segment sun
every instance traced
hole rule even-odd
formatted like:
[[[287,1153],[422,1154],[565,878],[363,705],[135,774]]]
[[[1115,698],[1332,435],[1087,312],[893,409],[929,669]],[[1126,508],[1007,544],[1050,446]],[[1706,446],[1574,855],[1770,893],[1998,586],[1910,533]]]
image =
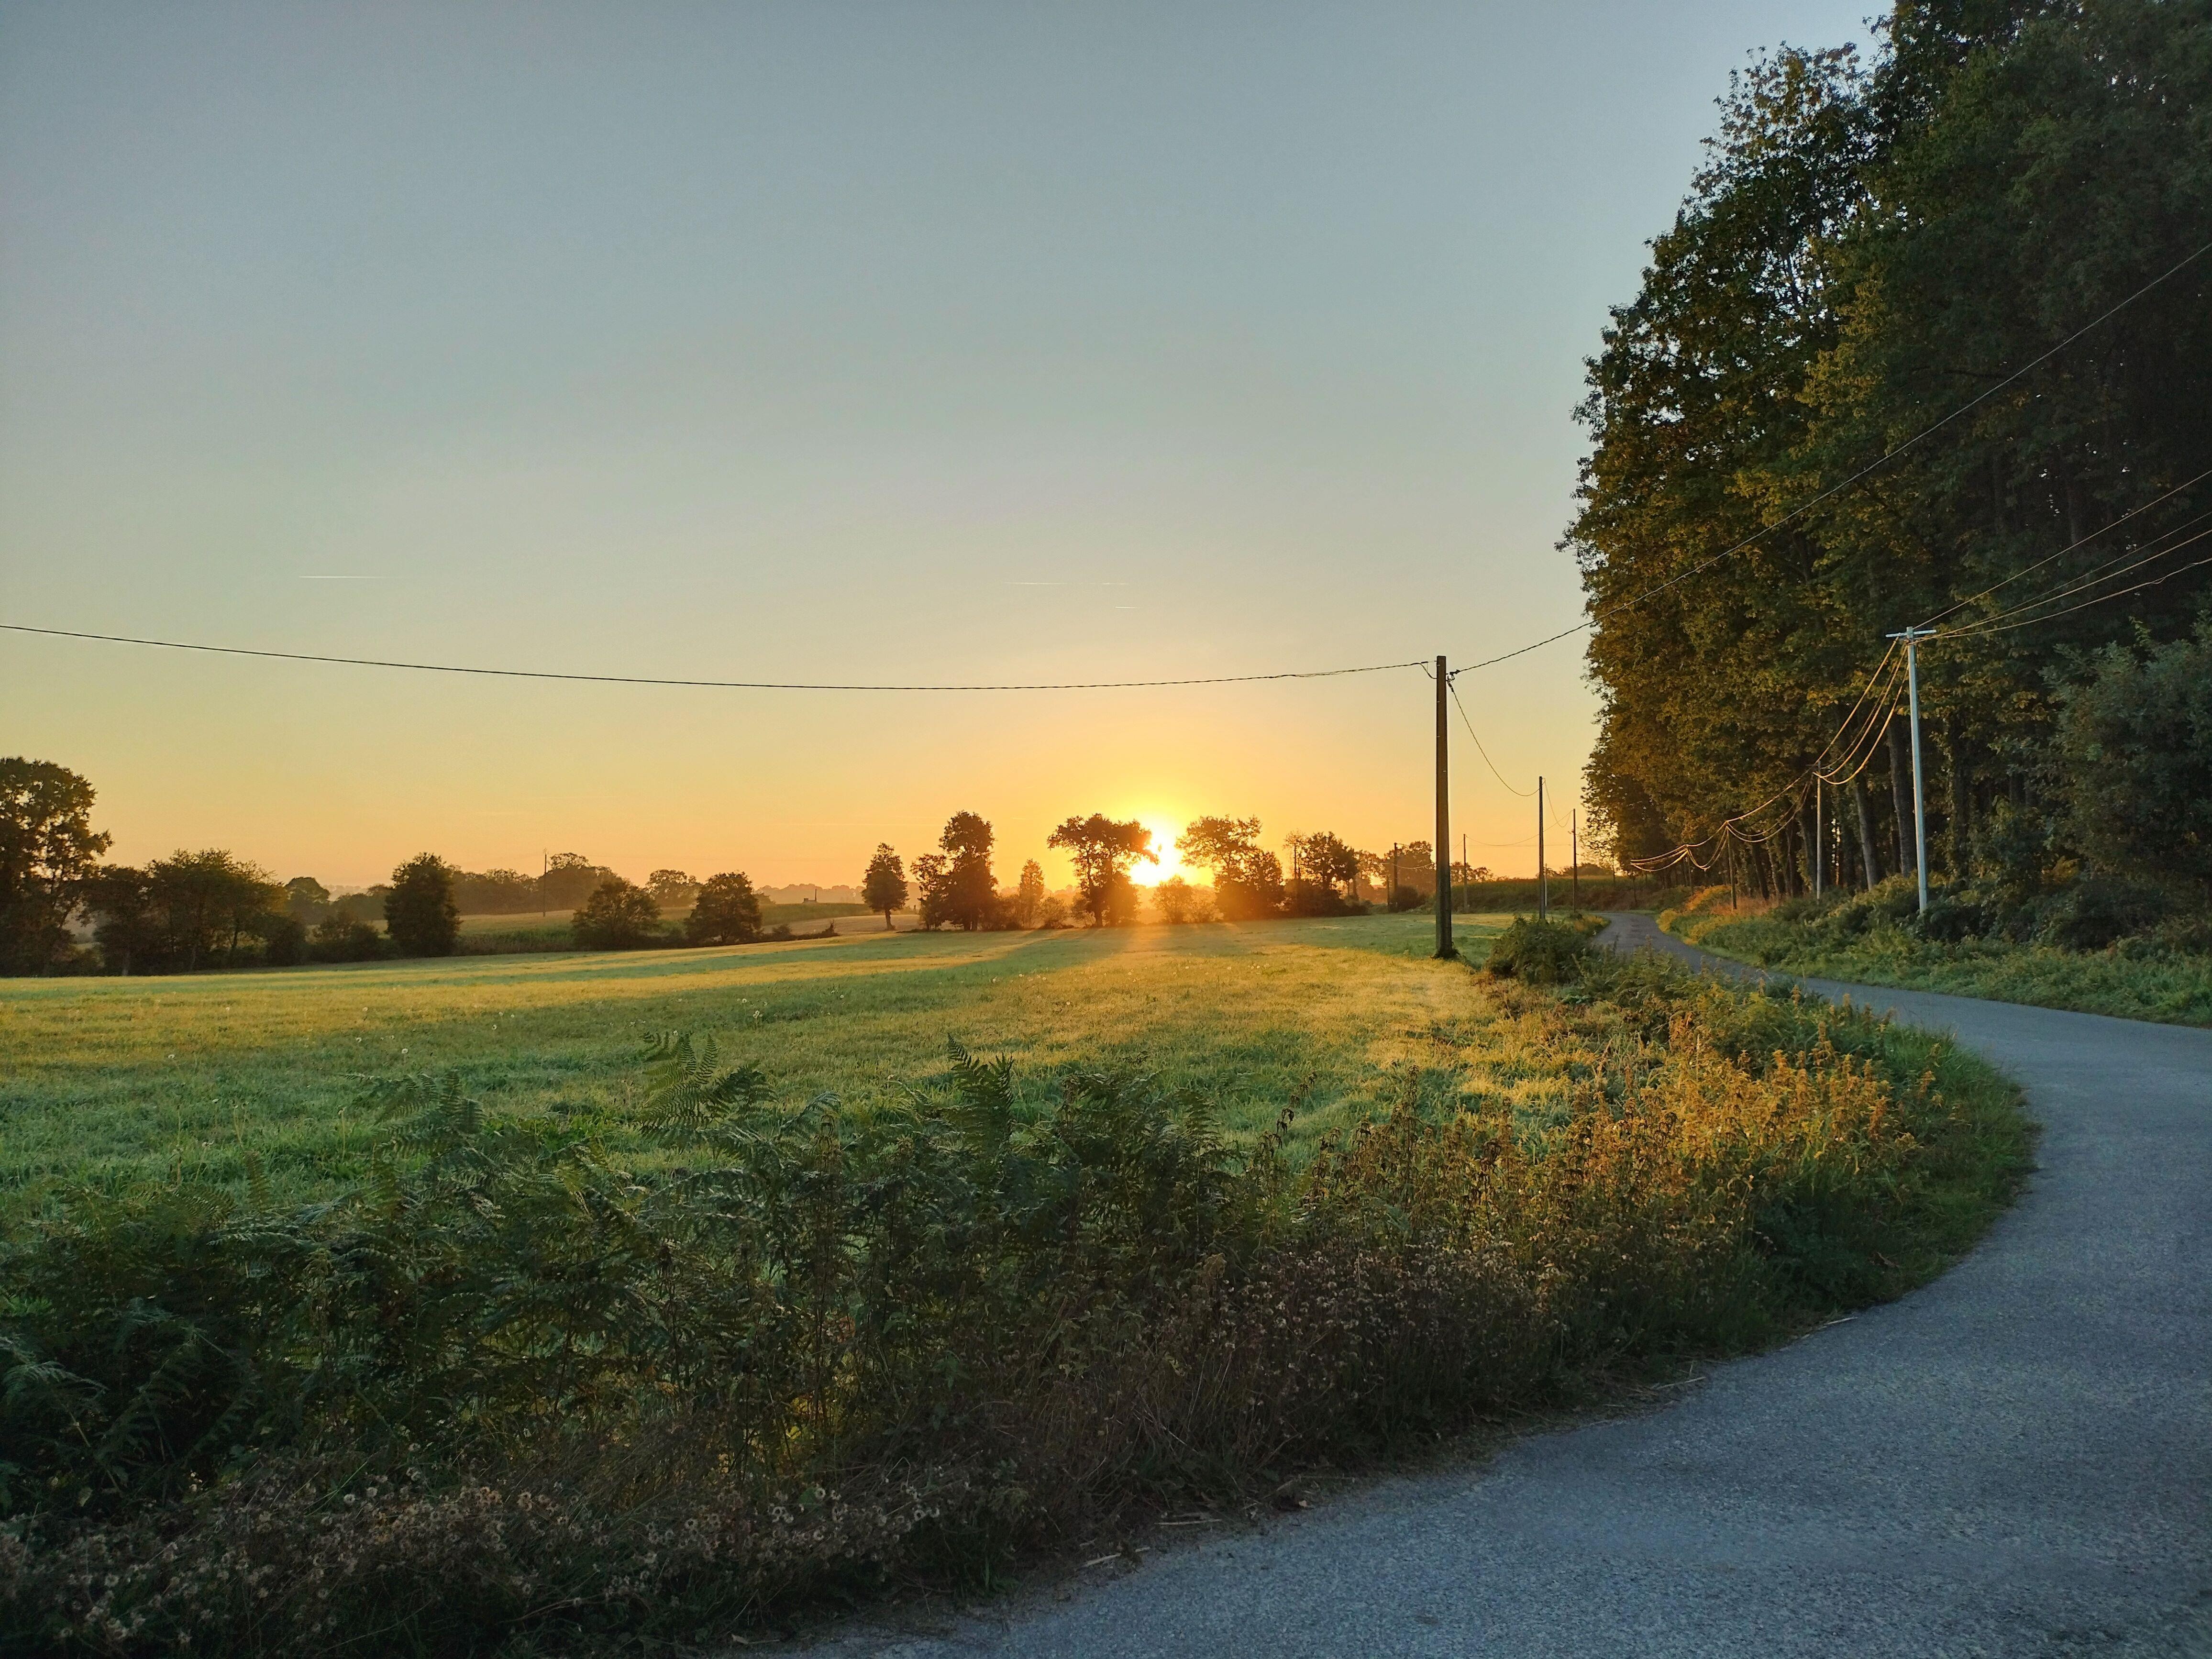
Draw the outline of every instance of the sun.
[[[1139,860],[1130,872],[1133,883],[1149,886],[1174,875],[1191,878],[1194,873],[1184,866],[1176,848],[1176,841],[1183,826],[1171,818],[1157,816],[1139,816],[1139,822],[1152,833],[1153,851],[1159,856],[1158,864]]]

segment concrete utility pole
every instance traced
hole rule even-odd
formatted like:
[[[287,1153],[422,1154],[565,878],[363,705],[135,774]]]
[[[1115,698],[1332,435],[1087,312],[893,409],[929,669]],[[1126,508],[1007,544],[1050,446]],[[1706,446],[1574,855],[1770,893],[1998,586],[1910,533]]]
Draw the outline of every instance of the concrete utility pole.
[[[1887,637],[1905,640],[1907,650],[1916,863],[1919,912],[1925,914],[1929,902],[1920,714],[1916,648],[1917,640],[1932,636],[1935,629],[1910,628]]]
[[[1823,811],[1823,786],[1816,773],[1815,784],[1815,832],[1813,863],[1814,895],[1817,899],[1822,895],[1824,870],[1826,860],[1826,842]]]
[[[1446,658],[1440,654],[1436,659],[1436,750],[1434,860],[1437,878],[1435,897],[1436,940],[1435,957],[1441,959],[1455,957],[1451,921],[1449,842],[1449,793],[1447,700],[1449,690]]]
[[[1578,809],[1571,809],[1571,902],[1575,910],[1579,912]]]
[[[1537,845],[1540,919],[1548,919],[1548,884],[1546,866],[1545,841],[1545,781],[1540,775],[1536,798],[1538,818],[1537,833]]]

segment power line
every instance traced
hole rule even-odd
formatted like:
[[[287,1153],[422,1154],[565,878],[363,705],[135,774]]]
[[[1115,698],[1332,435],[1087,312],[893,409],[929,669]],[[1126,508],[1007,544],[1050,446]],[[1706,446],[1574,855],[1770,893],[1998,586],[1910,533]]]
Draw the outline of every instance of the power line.
[[[1535,791],[1517,789],[1505,780],[1492,761],[1474,727],[1457,694],[1455,684],[1449,675],[1447,682],[1453,702],[1470,737],[1487,767],[1499,783],[1511,793],[1526,798],[1534,795]]]
[[[916,684],[848,683],[750,682],[538,671],[362,658],[233,647],[78,631],[0,623],[0,629],[24,634],[240,657],[507,678],[705,689],[862,692],[1005,692],[1134,689],[1234,684],[1341,677],[1425,666],[1424,659],[1316,671],[1285,671],[1253,674],[1101,682]]]

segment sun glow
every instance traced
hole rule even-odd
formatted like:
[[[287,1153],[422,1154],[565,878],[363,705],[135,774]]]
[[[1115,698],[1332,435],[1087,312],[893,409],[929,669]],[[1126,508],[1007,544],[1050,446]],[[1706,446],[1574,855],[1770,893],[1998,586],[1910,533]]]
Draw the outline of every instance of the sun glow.
[[[1184,826],[1165,817],[1140,817],[1139,821],[1152,833],[1152,849],[1158,856],[1158,864],[1139,860],[1131,870],[1131,880],[1139,885],[1152,885],[1170,876],[1180,875],[1189,880],[1204,882],[1203,872],[1194,872],[1183,866],[1175,844]]]

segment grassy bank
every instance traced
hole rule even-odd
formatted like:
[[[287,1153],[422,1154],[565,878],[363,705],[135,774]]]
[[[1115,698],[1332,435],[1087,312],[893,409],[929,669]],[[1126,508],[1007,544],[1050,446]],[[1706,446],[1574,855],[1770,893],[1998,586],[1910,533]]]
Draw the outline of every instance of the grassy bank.
[[[1940,992],[2164,1023],[2212,1025],[2212,957],[2150,939],[2125,939],[2099,951],[2069,950],[2042,943],[1977,938],[1948,940],[1923,937],[1911,923],[1913,895],[1905,884],[1887,884],[1887,890],[1822,905],[1802,902],[1731,910],[1726,888],[1705,890],[1679,908],[1661,912],[1661,925],[1692,944],[1734,959],[1809,976]]]
[[[380,1081],[331,1081],[366,1139],[367,1179],[340,1179],[353,1151],[325,1146],[312,1202],[245,1179],[50,1187],[0,1253],[8,1480],[0,1498],[0,1637],[104,1651],[519,1653],[708,1641],[891,1583],[982,1584],[1018,1559],[1176,1510],[1246,1500],[1323,1459],[1339,1466],[1498,1413],[1589,1400],[1690,1357],[1742,1351],[1923,1279],[1970,1243],[2009,1194],[2027,1154],[2014,1093],[1982,1064],[1909,1030],[1606,957],[1559,994],[1425,960],[1410,930],[1380,918],[1261,931],[1146,929],[1106,939],[937,940],[934,960],[811,947],[710,994],[695,977],[684,1024],[720,1032],[645,1054],[622,1030],[674,993],[628,980],[575,1001],[535,981],[503,993],[598,1038],[592,1064],[536,1095],[379,1053]],[[903,1036],[957,1006],[1024,1059],[992,1064],[943,1047],[914,1064]],[[158,1043],[190,1032],[240,1066],[252,1040],[199,1005],[164,1011]],[[398,1006],[492,990],[426,964]],[[260,1037],[318,1042],[313,1008],[264,1009]],[[730,1020],[770,990],[791,1019]],[[805,1094],[826,1074],[856,1084],[854,1102]]]

